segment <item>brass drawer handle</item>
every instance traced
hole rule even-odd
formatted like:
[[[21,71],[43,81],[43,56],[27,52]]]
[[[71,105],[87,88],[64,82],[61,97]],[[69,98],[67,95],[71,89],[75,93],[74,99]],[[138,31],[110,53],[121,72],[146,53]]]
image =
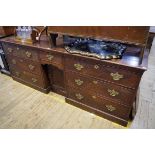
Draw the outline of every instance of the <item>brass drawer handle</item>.
[[[16,64],[16,60],[14,59],[12,59],[12,63],[15,64]]]
[[[28,66],[30,70],[34,70],[35,66],[34,66],[30,64],[29,66],[28,64]]]
[[[118,73],[118,72],[114,73],[109,74],[112,76],[113,80],[117,81],[123,78],[124,76],[123,75]]]
[[[25,52],[27,53],[25,53],[28,58],[30,58],[32,55],[32,53],[28,51]]]
[[[49,54],[45,56],[47,57],[47,59],[51,61],[54,57],[55,56]]]
[[[94,65],[95,70],[96,69],[99,69],[99,66],[98,65]]]
[[[16,71],[15,73],[17,77],[18,76],[19,78],[20,73]]]
[[[79,79],[75,79],[75,83],[80,86],[81,85],[83,84],[83,81]]]
[[[76,93],[78,94],[74,94],[76,95],[77,99],[82,100],[84,98],[80,93]]]
[[[118,92],[113,89],[111,90],[112,89],[108,89],[109,95],[114,97],[115,96],[119,95],[119,92]]]
[[[75,69],[79,71],[84,68],[83,65],[79,64],[74,64]]]
[[[33,83],[37,82],[37,79],[36,78],[32,78],[32,82],[35,82]]]
[[[8,48],[8,52],[11,53],[13,52],[13,49],[12,48]]]
[[[113,111],[117,110],[116,109],[114,106],[110,105],[106,105],[107,110],[112,112]]]
[[[98,81],[94,80],[93,82],[94,84],[98,84]]]

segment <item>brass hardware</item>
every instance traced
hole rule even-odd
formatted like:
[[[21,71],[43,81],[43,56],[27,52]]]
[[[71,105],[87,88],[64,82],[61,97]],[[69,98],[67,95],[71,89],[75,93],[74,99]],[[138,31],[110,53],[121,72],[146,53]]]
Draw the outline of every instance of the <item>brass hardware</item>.
[[[120,74],[117,72],[115,73],[111,73],[110,75],[112,76],[113,80],[117,81],[123,78],[124,76]]]
[[[34,70],[35,66],[34,66],[30,64],[29,66],[28,64],[28,66],[30,70]]]
[[[106,105],[107,110],[111,111],[111,112],[116,110],[116,108],[114,106],[110,105]]]
[[[15,64],[16,64],[16,60],[14,59],[12,59],[12,63]]]
[[[19,77],[20,73],[16,71],[15,73],[17,77],[18,75]]]
[[[83,81],[79,79],[75,79],[75,83],[80,86],[81,85],[83,84]]]
[[[84,68],[83,65],[79,64],[74,64],[74,66],[77,70],[81,71],[80,70]]]
[[[28,51],[25,52],[27,53],[25,53],[28,58],[29,56],[29,59],[32,55],[32,53]]]
[[[47,57],[47,59],[51,61],[54,57],[55,56],[49,54],[45,56]]]
[[[77,99],[82,100],[84,98],[80,93],[76,93],[78,94],[74,94],[76,95]]]
[[[93,95],[92,98],[95,99],[96,99],[96,96]]]
[[[38,81],[36,80],[38,79],[32,78],[32,82],[34,82],[34,83]]]
[[[96,69],[99,69],[99,66],[98,65],[94,65],[95,70]]]
[[[119,95],[119,92],[118,92],[113,89],[112,90],[108,89],[108,91],[111,97],[112,95],[113,97]]]
[[[13,49],[12,48],[8,48],[8,52],[11,53],[13,52]]]
[[[94,84],[98,84],[98,81],[94,80],[93,82]]]

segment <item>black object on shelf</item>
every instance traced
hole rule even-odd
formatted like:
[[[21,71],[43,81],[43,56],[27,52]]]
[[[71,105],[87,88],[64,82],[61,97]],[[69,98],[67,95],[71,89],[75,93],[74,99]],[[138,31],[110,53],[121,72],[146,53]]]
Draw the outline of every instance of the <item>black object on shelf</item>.
[[[97,40],[86,38],[77,37],[67,36],[63,36],[64,45],[66,50],[70,53],[75,54],[80,54],[82,55],[95,57],[101,59],[121,59],[124,52],[126,48],[126,46],[124,44],[112,42],[108,42]]]

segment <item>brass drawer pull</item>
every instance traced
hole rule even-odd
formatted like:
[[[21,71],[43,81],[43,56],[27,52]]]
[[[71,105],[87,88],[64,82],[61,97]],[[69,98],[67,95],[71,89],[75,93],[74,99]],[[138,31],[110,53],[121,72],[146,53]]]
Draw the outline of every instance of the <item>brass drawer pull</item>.
[[[36,78],[32,78],[32,82],[35,82],[33,83],[37,82],[37,79]]]
[[[25,52],[27,53],[25,53],[28,58],[30,58],[32,55],[32,53],[28,51]]]
[[[106,105],[107,110],[112,112],[113,111],[117,110],[116,109],[114,106],[110,105]]]
[[[28,66],[30,70],[34,70],[35,66],[34,66],[30,64],[29,66],[28,64]]]
[[[17,77],[18,76],[19,78],[20,73],[16,71],[15,73]]]
[[[98,81],[94,80],[93,82],[94,84],[98,84]]]
[[[77,99],[82,100],[84,98],[80,93],[76,93],[78,94],[74,94],[76,95]]]
[[[94,65],[95,70],[96,69],[99,69],[99,66],[98,65]]]
[[[112,89],[108,89],[109,95],[114,97],[115,96],[119,95],[119,92],[118,92],[113,89],[111,90]]]
[[[16,60],[14,59],[12,59],[12,63],[15,64],[16,64]]]
[[[75,83],[80,86],[81,85],[83,84],[83,81],[79,79],[75,79]]]
[[[8,48],[8,52],[11,53],[13,52],[13,49],[12,48]]]
[[[51,61],[54,57],[55,56],[49,54],[45,56],[47,57],[47,59]]]
[[[113,80],[117,81],[123,78],[124,76],[120,74],[117,72],[115,73],[111,73],[110,75],[112,76]]]
[[[79,64],[74,64],[75,69],[79,71],[84,68],[83,65]]]

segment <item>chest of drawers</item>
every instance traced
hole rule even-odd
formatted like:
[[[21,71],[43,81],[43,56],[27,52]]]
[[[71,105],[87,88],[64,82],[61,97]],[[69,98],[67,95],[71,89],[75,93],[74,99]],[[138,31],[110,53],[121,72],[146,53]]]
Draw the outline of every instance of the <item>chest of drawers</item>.
[[[19,45],[12,44],[6,43],[7,44],[3,44],[3,48],[4,48],[9,65],[10,71],[12,75],[13,79],[32,87],[43,92],[48,92],[50,88],[49,87],[48,81],[47,77],[43,68],[39,62],[39,57],[38,55],[39,51],[36,51],[38,50],[32,48]]]
[[[80,107],[84,107],[89,109],[89,110],[107,118],[123,125],[127,125],[132,107],[135,99],[136,93],[143,71],[141,70],[138,71],[135,69],[128,67],[121,66],[117,64],[112,64],[96,60],[90,60],[83,58],[81,58],[74,56],[70,57],[66,57],[65,62],[65,74],[67,93],[68,91],[67,101],[74,104],[78,104]]]
[[[1,42],[7,58],[12,77],[15,80],[45,93],[48,93],[49,91],[53,91],[62,95],[66,96],[66,102],[98,115],[107,119],[115,122],[125,126],[128,124],[130,114],[132,110],[137,91],[141,77],[146,69],[145,64],[143,67],[143,63],[139,58],[138,51],[135,55],[131,52],[123,56],[122,60],[108,61],[103,61],[96,59],[82,56],[78,55],[72,55],[68,53],[61,47],[57,48],[53,47],[53,48],[43,44],[41,42],[35,45],[24,44],[22,43],[18,43],[12,39],[3,39]]]

